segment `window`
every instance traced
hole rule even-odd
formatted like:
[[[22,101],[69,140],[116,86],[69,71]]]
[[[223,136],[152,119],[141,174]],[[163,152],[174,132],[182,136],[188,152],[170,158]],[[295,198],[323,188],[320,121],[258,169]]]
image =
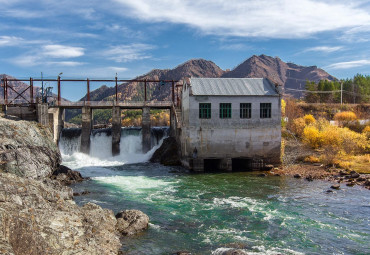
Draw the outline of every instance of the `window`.
[[[231,103],[220,103],[220,118],[231,118]]]
[[[251,103],[240,103],[240,118],[251,118]]]
[[[271,103],[261,103],[260,106],[260,118],[271,118]]]
[[[210,119],[211,117],[211,103],[199,103],[199,118],[202,119]]]

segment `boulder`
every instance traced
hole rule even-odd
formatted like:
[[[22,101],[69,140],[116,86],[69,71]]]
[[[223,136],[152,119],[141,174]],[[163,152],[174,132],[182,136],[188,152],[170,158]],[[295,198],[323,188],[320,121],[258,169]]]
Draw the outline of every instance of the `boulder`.
[[[138,210],[125,210],[116,214],[117,223],[116,227],[119,232],[123,235],[127,236],[128,235],[133,235],[137,233],[147,229],[148,227],[149,222],[149,218],[147,215],[142,212]]]
[[[297,178],[301,178],[303,177],[299,174],[296,174],[292,177]]]
[[[57,169],[52,173],[51,178],[52,179],[58,180],[60,182],[65,185],[70,185],[74,183],[81,182],[84,180],[84,179],[81,174],[77,171],[72,170],[66,166],[60,165],[58,169]]]
[[[313,181],[314,180],[312,176],[313,175],[308,175],[306,178],[307,181]]]
[[[116,229],[117,221],[112,211],[103,208],[90,202],[81,208],[73,201],[72,190],[56,181],[47,178],[42,181],[29,178],[22,178],[13,174],[5,173],[0,173],[0,213],[0,233],[6,233],[0,236],[0,254],[34,255],[39,254],[79,254],[83,255],[98,254],[116,255],[121,245],[119,238],[120,234]],[[2,252],[8,250],[13,253]]]
[[[350,171],[352,172],[350,174],[351,178],[356,178],[360,177],[360,174],[354,171]]]
[[[340,185],[339,184],[335,184],[330,187],[333,189],[338,189],[336,190],[340,189]]]
[[[174,166],[177,165],[181,165],[181,163],[179,155],[179,146],[176,141],[177,140],[173,137],[169,137],[165,139],[164,138],[162,145],[155,151],[150,160],[150,162],[156,163],[160,163],[164,165]]]
[[[61,161],[61,156],[58,147],[53,141],[53,137],[48,127],[44,127],[35,122],[18,120],[17,121],[0,117],[0,172],[12,173],[22,177],[41,179],[51,175],[51,174],[59,165]]]

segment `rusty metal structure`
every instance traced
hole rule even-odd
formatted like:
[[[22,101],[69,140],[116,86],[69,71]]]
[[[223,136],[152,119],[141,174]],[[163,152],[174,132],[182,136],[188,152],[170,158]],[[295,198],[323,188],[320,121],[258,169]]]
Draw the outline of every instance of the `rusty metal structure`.
[[[4,98],[0,99],[0,104],[8,106],[25,105],[31,105],[36,103],[34,96],[34,82],[57,82],[57,94],[55,107],[71,107],[74,105],[70,103],[62,103],[61,87],[63,83],[82,82],[86,82],[86,101],[90,103],[90,84],[93,82],[115,82],[115,101],[118,102],[118,89],[119,83],[130,83],[135,82],[144,84],[144,102],[148,102],[147,91],[147,87],[149,83],[171,83],[171,90],[172,100],[171,100],[174,105],[178,105],[175,99],[175,83],[180,82],[177,80],[159,80],[141,79],[123,80],[116,77],[113,79],[62,79],[59,75],[57,79],[41,79],[37,78],[21,79],[16,79],[14,78],[10,79],[6,77],[1,78],[0,83],[3,90],[3,97]],[[28,82],[29,86],[21,91],[16,91],[18,90],[11,85],[10,86],[10,82],[21,82],[25,83]],[[7,92],[12,91],[16,94],[16,97],[10,100]],[[21,103],[17,103],[18,97],[23,99]],[[29,99],[25,94],[29,89]],[[182,86],[177,83],[176,88],[178,94],[178,86]],[[80,102],[77,102],[76,106],[80,106]]]

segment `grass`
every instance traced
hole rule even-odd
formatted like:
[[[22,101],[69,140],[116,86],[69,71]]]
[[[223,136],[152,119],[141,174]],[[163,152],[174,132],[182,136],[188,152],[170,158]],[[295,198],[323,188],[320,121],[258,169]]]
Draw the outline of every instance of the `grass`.
[[[346,156],[340,157],[342,158],[335,163],[337,163],[339,167],[350,170],[353,170],[361,174],[370,174],[370,154],[366,154],[364,155],[350,156]]]

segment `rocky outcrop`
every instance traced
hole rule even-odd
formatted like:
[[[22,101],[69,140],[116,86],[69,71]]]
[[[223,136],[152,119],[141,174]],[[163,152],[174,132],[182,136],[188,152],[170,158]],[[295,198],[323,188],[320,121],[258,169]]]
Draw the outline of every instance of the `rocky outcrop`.
[[[181,165],[178,149],[179,148],[175,138],[171,137],[167,137],[169,138],[164,139],[162,145],[157,149],[153,155],[150,160],[150,162],[157,163],[161,163],[161,164],[170,166]]]
[[[0,117],[0,172],[6,172],[15,174],[22,177],[37,178],[44,178],[51,175],[51,174],[59,165],[61,161],[61,156],[59,150],[51,138],[50,140],[51,134],[49,128],[43,127],[39,124],[35,122],[8,119]]]
[[[42,181],[38,180],[22,178],[8,173],[0,173],[0,254],[7,254],[27,255],[40,254],[117,254],[120,247],[119,234],[115,227],[117,222],[112,211],[103,208],[90,202],[82,207],[77,206],[73,200],[72,190],[56,181],[46,179]]]
[[[133,235],[137,233],[147,229],[148,227],[149,221],[149,217],[145,214],[142,212],[138,210],[125,210],[116,214],[117,222],[117,228],[119,232],[123,235]]]
[[[52,179],[57,180],[63,184],[66,185],[70,185],[74,183],[82,182],[85,178],[83,178],[81,174],[77,171],[72,170],[65,166],[61,165],[52,173],[51,178]]]

